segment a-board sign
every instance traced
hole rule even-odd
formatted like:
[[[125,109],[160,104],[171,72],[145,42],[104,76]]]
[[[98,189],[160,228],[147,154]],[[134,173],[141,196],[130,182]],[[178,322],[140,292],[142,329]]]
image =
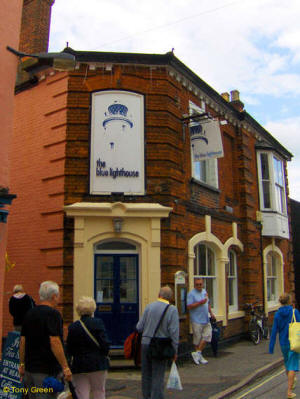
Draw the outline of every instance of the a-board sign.
[[[19,399],[21,398],[24,387],[20,380],[19,369],[19,355],[20,333],[14,331],[8,333],[3,352],[2,362],[0,364],[0,399]]]

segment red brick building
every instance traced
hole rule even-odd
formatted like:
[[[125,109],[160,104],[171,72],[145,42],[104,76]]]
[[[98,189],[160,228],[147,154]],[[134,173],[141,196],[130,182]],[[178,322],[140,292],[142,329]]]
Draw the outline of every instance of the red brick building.
[[[0,55],[1,59],[0,68],[0,84],[1,88],[0,105],[1,132],[0,139],[0,234],[0,327],[0,356],[1,358],[2,336],[2,318],[4,282],[6,261],[7,225],[9,210],[9,206],[15,196],[10,188],[9,167],[9,158],[8,149],[13,130],[14,92],[15,81],[17,66],[17,60],[15,56],[8,52],[6,46],[18,48],[21,19],[22,7],[22,0],[2,0],[0,10],[0,18],[2,22],[0,28],[0,35],[1,39],[0,46]]]
[[[80,295],[90,295],[96,298],[98,312],[106,323],[113,345],[120,346],[147,303],[156,298],[160,284],[169,284],[175,288],[177,304],[181,314],[181,337],[186,340],[189,327],[185,306],[185,294],[193,285],[193,276],[204,277],[214,311],[227,337],[243,333],[246,328],[244,306],[246,302],[260,301],[268,315],[278,308],[277,297],[283,291],[294,291],[291,243],[289,236],[289,208],[286,163],[292,155],[244,110],[237,91],[220,95],[171,53],[163,55],[112,53],[66,50],[76,57],[76,69],[69,73],[56,71],[50,67],[38,71],[38,63],[31,71],[31,81],[17,87],[15,128],[11,153],[11,189],[19,194],[12,207],[9,234],[9,252],[18,265],[6,277],[6,291],[16,281],[24,283],[36,300],[39,283],[46,279],[56,280],[63,290],[61,307],[66,324],[75,318],[74,305]],[[12,325],[6,311],[5,316],[6,332]],[[212,143],[219,146],[216,150],[204,150]]]

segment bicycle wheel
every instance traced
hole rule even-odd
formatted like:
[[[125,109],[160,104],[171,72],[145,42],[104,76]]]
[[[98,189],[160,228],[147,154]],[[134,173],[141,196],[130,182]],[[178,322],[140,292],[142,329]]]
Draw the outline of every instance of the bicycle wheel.
[[[251,341],[256,345],[260,343],[261,339],[261,331],[255,320],[252,320],[249,325],[249,333]]]

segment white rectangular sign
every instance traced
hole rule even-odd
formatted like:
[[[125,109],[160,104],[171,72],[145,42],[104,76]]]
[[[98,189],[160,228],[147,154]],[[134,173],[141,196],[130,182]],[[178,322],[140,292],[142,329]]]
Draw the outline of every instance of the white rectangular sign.
[[[145,191],[144,164],[144,96],[137,93],[125,91],[112,90],[110,91],[99,91],[92,94],[91,135],[90,160],[90,193],[104,195],[116,192],[130,195],[134,194],[143,195]]]
[[[201,161],[207,159],[223,157],[223,148],[220,128],[218,120],[211,120],[201,123],[194,123],[190,125],[190,132],[191,148],[194,162]]]

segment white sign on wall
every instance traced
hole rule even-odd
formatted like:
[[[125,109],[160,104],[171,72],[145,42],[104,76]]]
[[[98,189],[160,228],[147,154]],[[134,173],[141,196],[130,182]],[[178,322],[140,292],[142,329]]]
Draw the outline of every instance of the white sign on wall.
[[[223,157],[223,148],[220,128],[218,119],[206,121],[202,123],[192,123],[190,126],[190,134],[193,159],[195,162],[200,161],[207,159]]]
[[[144,164],[144,96],[137,93],[124,91],[113,90],[109,91],[105,91],[93,92],[92,97],[91,130],[90,171],[90,193],[104,195],[114,192],[123,193],[128,195],[137,194],[145,194]]]

